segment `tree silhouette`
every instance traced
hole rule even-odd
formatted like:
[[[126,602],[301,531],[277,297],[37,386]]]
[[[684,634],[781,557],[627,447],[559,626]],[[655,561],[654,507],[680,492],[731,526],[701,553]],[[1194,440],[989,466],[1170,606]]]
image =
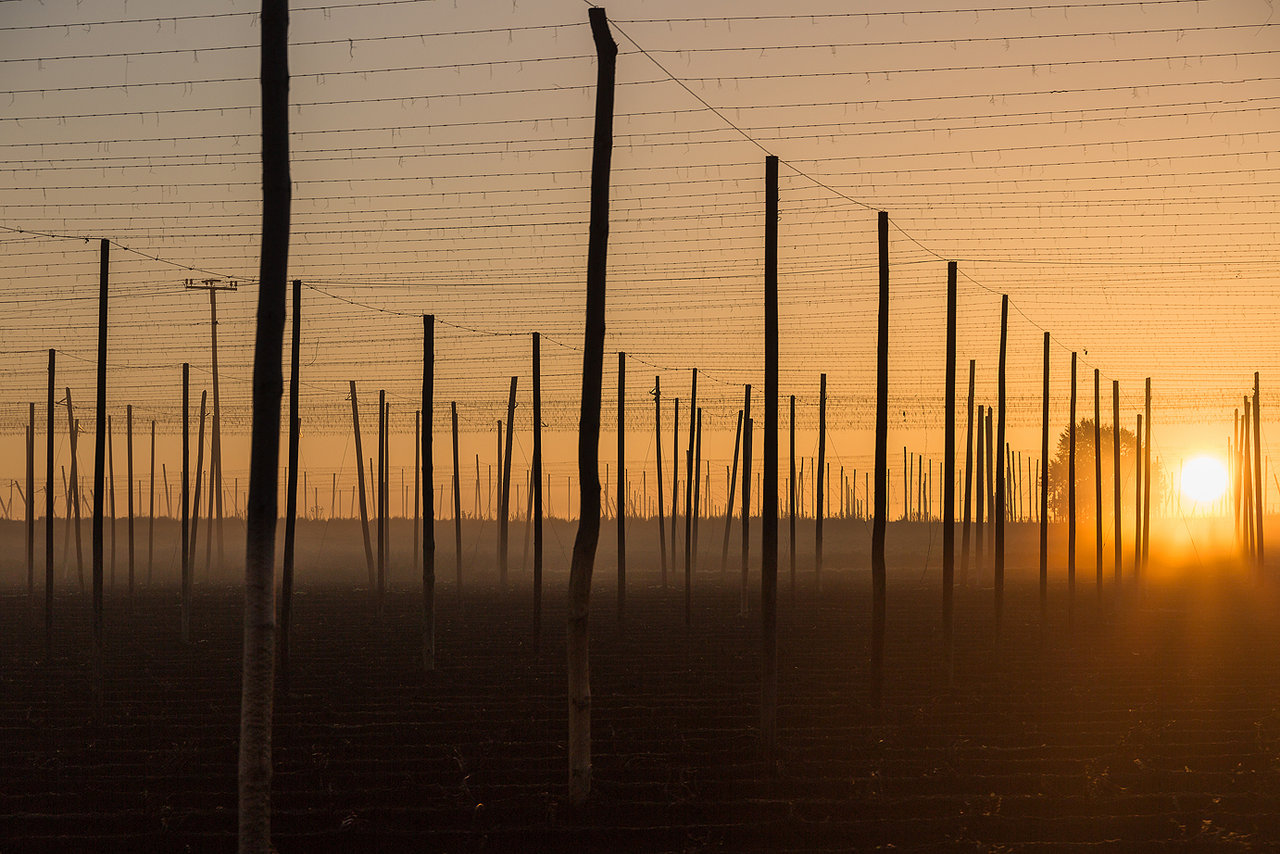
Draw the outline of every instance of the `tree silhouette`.
[[[1077,519],[1093,520],[1095,508],[1094,419],[1089,418],[1078,421],[1076,440]],[[1068,474],[1069,430],[1064,428],[1058,438],[1055,456],[1050,460],[1048,502],[1051,512],[1058,518],[1065,518],[1068,511]],[[1132,508],[1135,494],[1135,456],[1138,451],[1134,432],[1122,427],[1120,433],[1122,507]],[[1101,442],[1103,489],[1103,514],[1104,524],[1113,518],[1113,426],[1105,423],[1101,426]],[[1169,486],[1168,478],[1163,468],[1153,456],[1152,461],[1152,506],[1159,508]],[[1130,515],[1124,515],[1125,524],[1130,521]]]

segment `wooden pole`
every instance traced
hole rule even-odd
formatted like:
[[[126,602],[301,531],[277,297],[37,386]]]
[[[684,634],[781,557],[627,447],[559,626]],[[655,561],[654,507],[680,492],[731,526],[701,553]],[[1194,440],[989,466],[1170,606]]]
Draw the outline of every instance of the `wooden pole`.
[[[460,604],[463,592],[462,551],[462,520],[460,478],[458,421],[456,401],[451,401],[451,418],[453,471],[453,499],[454,513],[456,592]],[[535,576],[537,573],[539,552],[535,536]],[[535,587],[535,608],[539,600],[536,595],[539,588]]]
[[[750,410],[751,396],[751,385],[745,385],[743,417],[742,505],[741,514],[742,522],[740,575],[741,579],[740,590],[740,607],[739,616],[745,616],[748,612],[748,584],[750,544],[750,508],[753,423]]]
[[[960,581],[961,586],[967,586],[970,560],[973,476],[974,412],[974,400],[976,360],[970,359],[969,364],[969,377],[967,403],[967,413],[966,444],[964,464],[963,511]]]
[[[617,432],[617,466],[618,470],[616,500],[617,564],[617,619],[621,623],[625,616],[626,579],[626,538],[625,534],[626,512],[625,422],[625,380],[626,372],[625,353],[619,350],[618,357]]]
[[[420,447],[415,450],[415,543],[416,538],[419,497],[417,493],[420,480],[422,513],[422,549],[421,553],[423,589],[423,671],[430,672],[436,668],[435,637],[435,589],[436,577],[435,554],[435,523],[436,519],[434,473],[434,315],[423,315],[423,370],[421,407],[418,414]]]
[[[82,594],[85,589],[85,585],[81,531],[81,514],[78,460],[78,444],[79,422],[75,417],[70,387],[65,387],[68,420],[70,452],[71,458],[70,485],[68,495],[68,532],[73,528],[76,548],[78,587]],[[66,541],[64,537],[64,553],[66,546]]]
[[[195,560],[200,514],[200,501],[202,485],[204,439],[207,410],[207,391],[202,391],[199,424],[197,450],[197,463],[195,473],[195,485],[193,494],[191,498],[191,509],[192,517],[190,543],[189,542],[190,554],[189,561],[194,575]]]
[[[295,279],[292,284],[292,309],[289,400],[285,530],[281,570],[282,576],[279,615],[278,647],[281,688],[286,695],[290,692],[290,639],[295,550],[300,429],[299,402],[301,281]],[[215,426],[217,421],[215,396]]]
[[[109,579],[110,587],[114,590],[116,585],[117,529],[117,514],[114,472],[113,429],[111,416],[107,414],[107,481],[109,508],[111,523],[110,529],[111,539]]]
[[[815,577],[818,590],[822,591],[823,545],[823,529],[825,512],[824,501],[826,497],[822,475],[826,468],[825,456],[826,446],[826,395],[827,375],[823,372],[820,376],[818,453],[817,474],[815,478]],[[764,474],[768,475],[767,468]]]
[[[543,502],[542,475],[543,469],[542,448],[541,380],[540,357],[540,335],[536,331],[532,336],[533,447],[533,525],[534,550],[533,567],[534,605],[534,628],[535,644],[540,643],[542,620],[543,553],[544,540],[543,533]]]
[[[1077,388],[1077,352],[1073,351],[1071,355],[1071,378],[1068,467],[1068,574],[1069,614],[1074,614],[1076,539],[1076,502],[1077,482],[1076,478]]]
[[[34,583],[35,511],[35,464],[34,460],[35,424],[35,402],[29,402],[29,422],[27,429],[26,502],[26,543],[28,597],[34,600]],[[97,600],[95,597],[95,609]]]
[[[376,582],[377,586],[376,597],[377,614],[380,620],[384,615],[386,583],[385,524],[386,520],[385,507],[385,495],[383,477],[385,458],[386,406],[385,390],[380,388],[378,406],[378,436],[376,493],[377,497],[376,514],[376,535],[377,539],[376,560]]]
[[[1006,509],[1005,467],[1001,465],[997,467],[996,478],[995,532],[996,542],[994,557],[995,599],[995,630],[998,641],[1002,628],[1005,558],[1005,535]],[[1008,295],[1002,295],[1000,344],[999,349],[997,423],[996,448],[1006,449],[1006,365],[1008,318]]]
[[[796,468],[796,422],[795,395],[789,395],[789,476],[787,485],[788,497],[790,589],[793,604],[796,597],[796,515],[797,505]],[[729,501],[732,503],[732,493]]]
[[[190,546],[192,539],[190,510],[189,439],[190,430],[189,417],[189,363],[183,363],[183,437],[181,503],[181,549],[181,637],[184,644],[190,644],[191,566],[190,568]]]
[[[1121,582],[1122,572],[1122,489],[1121,466],[1120,397],[1118,380],[1113,380],[1112,386],[1113,422],[1113,490],[1114,564],[1115,583],[1118,591]]]
[[[423,496],[421,481],[423,462],[421,458],[422,438],[422,410],[415,410],[415,425],[414,440],[415,454],[413,474],[413,543],[412,558],[415,563],[419,562],[421,555],[420,549],[421,543],[421,523]]]
[[[673,574],[676,570],[677,529],[678,515],[678,503],[679,445],[679,423],[680,401],[677,396],[673,401],[673,430],[672,467],[670,537],[670,563]],[[667,589],[666,576],[663,580],[663,591]]]
[[[1139,578],[1141,573],[1141,542],[1143,481],[1142,483],[1143,461],[1142,453],[1144,444],[1143,433],[1143,417],[1140,412],[1137,416],[1137,425],[1135,435],[1135,525],[1133,575],[1135,583]]]
[[[105,648],[103,606],[103,494],[105,451],[105,425],[103,416],[106,410],[107,376],[107,349],[109,262],[110,242],[104,238],[100,242],[100,263],[99,306],[96,379],[95,438],[92,539],[91,547],[95,693],[95,706],[101,709],[105,687]],[[32,412],[32,439],[34,444],[34,412]],[[29,490],[34,485],[29,470]]]
[[[1149,562],[1150,502],[1152,465],[1151,456],[1151,377],[1146,377],[1145,382],[1144,428],[1145,432],[1144,450],[1143,495],[1142,552],[1142,565],[1144,572]]]
[[[946,672],[950,681],[953,670],[954,556],[956,467],[955,463],[956,377],[957,261],[949,261],[947,267],[947,323],[946,342],[944,460],[942,521],[943,533],[943,636]]]
[[[723,576],[726,571],[736,483],[743,431],[743,412],[740,408],[738,415],[735,435],[732,467],[728,485],[724,532],[722,550],[721,575]]]
[[[1260,573],[1264,566],[1264,510],[1263,495],[1265,478],[1261,455],[1260,410],[1260,373],[1255,371],[1254,376],[1253,403],[1252,411],[1253,417],[1253,450],[1254,454],[1253,463],[1255,494],[1255,509],[1254,514],[1256,518],[1255,534],[1257,567]],[[1144,527],[1144,540],[1147,533]]]
[[[977,408],[976,465],[975,494],[975,553],[974,572],[977,583],[981,583],[983,576],[984,545],[986,541],[984,525],[987,513],[987,500],[985,454],[985,436],[986,408],[980,403]]]
[[[45,609],[46,659],[52,659],[53,639],[54,547],[55,492],[54,463],[55,396],[56,364],[56,350],[51,347],[48,351],[48,380],[46,438],[45,550]]]
[[[357,393],[355,381],[351,379],[349,388],[352,407],[353,428],[355,440],[355,452],[357,468],[357,487],[361,526],[368,573],[368,582],[371,595],[375,594],[377,585],[373,552],[370,537],[367,502],[366,497],[364,469]]]
[[[128,593],[133,594],[135,585],[135,548],[133,478],[133,419],[132,404],[127,404],[126,409],[126,449],[127,481],[130,486],[127,490],[127,534],[128,556]]]
[[[501,460],[502,479],[500,497],[499,535],[498,539],[499,557],[500,587],[505,591],[508,587],[509,565],[509,523],[510,507],[511,463],[513,452],[514,418],[518,376],[512,376],[510,381],[509,398],[507,410],[505,450]]]
[[[689,432],[686,459],[685,536],[684,540],[685,558],[684,564],[685,576],[685,627],[691,626],[692,620],[692,575],[693,563],[692,552],[693,502],[697,480],[694,468],[694,447],[696,439],[697,387],[697,368],[692,368]]]
[[[148,560],[147,583],[149,588],[153,582],[154,558],[155,495],[155,420],[151,421],[150,466],[150,476],[148,492],[149,507],[148,514]]]
[[[1049,424],[1050,389],[1050,334],[1046,331],[1043,336],[1043,373],[1041,450],[1039,534],[1039,591],[1041,622],[1041,641],[1044,642],[1047,625],[1047,608],[1048,532],[1049,513],[1048,508],[1048,485],[1050,456],[1049,445],[1050,441]]]
[[[873,585],[871,663],[871,683],[872,703],[878,709],[881,704],[883,689],[883,661],[886,606],[886,578],[885,543],[887,504],[887,443],[889,292],[889,221],[887,212],[881,210],[878,215],[879,292],[877,338],[877,367],[875,469],[876,474],[875,511],[872,539],[872,577]]]
[[[282,359],[291,196],[288,126],[288,0],[264,0],[260,17],[261,49],[263,200],[259,287],[253,373],[253,412],[246,533],[243,664],[238,784],[239,854],[267,854],[272,850],[270,829],[271,753],[275,650],[274,563],[275,534],[278,515],[278,478],[281,397],[283,392]]]
[[[779,355],[778,281],[777,272],[778,250],[778,157],[769,155],[766,160],[764,355],[765,359],[765,421],[763,458],[764,474],[762,501],[761,605],[763,648],[763,671],[761,729],[765,760],[772,765],[777,759],[778,666],[777,653],[777,555],[778,501],[778,389]]]
[[[220,407],[217,337],[216,288],[210,288],[211,330],[211,359],[213,395],[213,404],[209,475],[210,503],[208,517],[210,524],[210,534],[214,533],[215,523],[218,546],[217,551],[218,566],[220,570],[225,564],[224,546],[222,456],[221,452]],[[212,538],[206,535],[206,567],[210,562],[208,556],[211,546]]]
[[[661,397],[660,376],[655,375],[654,393],[655,419],[655,439],[657,486],[657,497],[659,549],[662,588],[666,590],[668,567],[667,558],[663,483],[661,416]]]
[[[1095,367],[1094,372],[1094,422],[1093,437],[1095,488],[1095,537],[1096,591],[1100,608],[1102,603],[1102,591],[1104,567],[1102,484],[1100,408],[1100,371]]]
[[[569,802],[576,807],[584,804],[591,790],[591,699],[589,683],[588,616],[591,577],[600,527],[600,489],[598,476],[599,424],[601,410],[609,206],[608,197],[612,147],[613,102],[617,47],[610,33],[604,8],[590,7],[588,13],[598,58],[598,74],[591,184],[587,277],[587,300],[578,455],[580,491],[579,524],[571,557],[569,611],[567,631],[569,716]]]

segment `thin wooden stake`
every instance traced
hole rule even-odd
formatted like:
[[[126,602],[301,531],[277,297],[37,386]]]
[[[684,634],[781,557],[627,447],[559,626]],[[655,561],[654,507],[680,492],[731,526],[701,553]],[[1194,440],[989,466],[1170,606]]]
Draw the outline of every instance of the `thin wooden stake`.
[[[368,582],[371,596],[376,594],[377,578],[369,528],[368,510],[366,498],[364,468],[357,393],[355,380],[350,380],[350,394],[355,442],[355,452],[357,467],[357,483],[361,528],[368,572]],[[370,473],[371,479],[373,474],[371,469]]]
[[[754,423],[750,413],[751,395],[751,385],[745,385],[743,425],[742,502],[741,516],[742,521],[740,575],[741,575],[739,616],[745,616],[748,612],[748,583],[750,544],[750,495],[753,427]]]
[[[625,378],[626,372],[625,353],[619,350],[618,355],[617,435],[617,460],[618,474],[616,498],[617,562],[617,620],[622,623],[625,616],[626,582],[626,486],[625,449]]]
[[[190,510],[189,439],[190,430],[189,417],[189,363],[183,363],[183,383],[182,406],[183,437],[181,503],[181,637],[184,644],[190,644],[191,567],[190,562],[190,546],[192,539]]]
[[[45,550],[46,565],[45,580],[45,611],[46,659],[52,659],[53,641],[54,550],[55,490],[54,470],[55,442],[54,433],[55,423],[55,404],[56,350],[51,347],[48,351],[48,379],[46,441]]]
[[[1113,422],[1113,484],[1114,570],[1115,582],[1118,592],[1122,576],[1122,506],[1121,452],[1120,409],[1120,396],[1118,380],[1113,380],[1112,386]]]
[[[1073,616],[1075,600],[1076,548],[1076,511],[1077,507],[1076,496],[1077,490],[1076,469],[1077,397],[1077,352],[1073,351],[1071,355],[1071,380],[1068,467],[1068,576],[1069,616]]]
[[[974,401],[976,361],[971,359],[969,363],[969,377],[967,403],[967,422],[964,473],[963,515],[960,580],[961,586],[967,586],[969,579],[970,549],[971,542],[972,492],[973,483]]]
[[[668,569],[667,558],[663,483],[661,416],[661,397],[660,376],[655,375],[655,382],[653,391],[655,411],[655,439],[657,486],[657,517],[659,541],[659,550],[662,588],[666,590]]]
[[[1042,407],[1039,535],[1039,590],[1041,625],[1041,642],[1045,642],[1047,629],[1048,525],[1049,520],[1048,503],[1049,449],[1050,361],[1050,334],[1045,332],[1043,338],[1043,382]]]
[[[815,578],[818,589],[821,593],[823,584],[822,572],[823,566],[823,541],[826,491],[822,475],[826,468],[825,456],[826,446],[826,395],[827,377],[826,373],[820,373],[819,413],[818,456],[817,471],[814,479],[815,485]]]
[[[417,529],[418,503],[417,491],[420,478],[421,483],[422,525],[423,635],[423,665],[426,672],[434,671],[436,666],[435,605],[436,568],[435,561],[435,524],[436,518],[434,472],[434,315],[423,315],[423,370],[421,406],[418,417],[420,433],[417,439],[421,443],[415,454],[418,459],[415,465],[415,542]]]
[[[1102,487],[1100,407],[1100,371],[1095,367],[1094,372],[1094,428],[1093,432],[1095,491],[1095,551],[1097,600],[1100,608],[1102,604],[1104,561]]]
[[[735,435],[732,467],[728,485],[724,532],[722,548],[721,575],[725,574],[726,570],[735,493],[743,431],[743,412],[740,408],[738,415]]]
[[[543,531],[543,485],[541,386],[540,335],[536,331],[532,336],[533,452],[533,550],[534,638],[536,646],[540,644],[542,621],[543,553],[544,542]]]
[[[873,707],[880,709],[883,693],[883,662],[886,607],[886,582],[885,539],[887,515],[887,455],[889,292],[889,221],[887,212],[881,210],[878,214],[879,296],[878,306],[875,464],[876,481],[875,506],[872,540],[872,578],[873,584],[871,662],[871,694]]]
[[[955,496],[956,473],[955,469],[956,363],[957,264],[954,260],[947,264],[947,323],[946,342],[944,460],[942,523],[943,529],[943,637],[946,671],[950,680],[953,670],[953,648]]]

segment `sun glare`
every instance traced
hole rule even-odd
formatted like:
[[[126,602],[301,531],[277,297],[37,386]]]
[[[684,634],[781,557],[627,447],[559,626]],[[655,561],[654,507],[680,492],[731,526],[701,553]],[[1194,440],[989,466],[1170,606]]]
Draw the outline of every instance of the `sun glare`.
[[[1228,476],[1225,466],[1219,459],[1209,456],[1200,456],[1187,461],[1181,471],[1181,490],[1184,496],[1196,503],[1211,503],[1221,498],[1227,488]]]

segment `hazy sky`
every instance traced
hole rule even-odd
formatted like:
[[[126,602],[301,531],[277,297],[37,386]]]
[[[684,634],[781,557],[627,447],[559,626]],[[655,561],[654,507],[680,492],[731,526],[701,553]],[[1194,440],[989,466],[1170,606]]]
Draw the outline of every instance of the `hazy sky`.
[[[803,454],[814,452],[819,371],[828,372],[833,458],[866,469],[874,407],[876,209],[892,216],[891,440],[940,457],[946,258],[960,261],[960,383],[976,358],[978,399],[994,404],[1000,292],[1010,294],[1010,443],[1038,455],[1042,331],[1052,332],[1054,432],[1066,422],[1069,350],[1080,350],[1082,407],[1092,408],[1092,368],[1120,381],[1125,425],[1141,407],[1141,377],[1154,376],[1158,449],[1171,458],[1224,440],[1232,412],[1260,369],[1266,420],[1280,371],[1275,320],[1280,31],[1267,1],[1028,4],[993,10],[921,0],[896,13],[868,3],[618,2],[607,6],[620,45],[606,349],[628,351],[633,466],[653,460],[651,381],[661,374],[669,436],[670,395],[688,396],[689,369],[697,366],[712,470],[725,466],[744,383],[762,386],[763,157],[781,156],[782,395],[797,394]],[[420,313],[438,316],[437,430],[447,430],[448,401],[457,400],[470,453],[493,456],[493,422],[504,416],[509,375],[520,374],[521,466],[528,451],[530,331],[542,331],[546,423],[566,437],[577,421],[594,62],[585,4],[558,0],[492,3],[395,1],[294,7],[291,30],[294,221],[289,275],[304,280],[304,455],[318,477],[350,463],[348,379],[359,380],[370,432],[377,388],[388,389],[395,429],[410,437],[421,367]],[[181,362],[192,362],[195,403],[209,380],[208,299],[181,287],[183,278],[230,277],[247,284],[219,301],[225,430],[247,431],[259,221],[256,5],[213,1],[170,2],[0,2],[0,225],[120,242],[112,257],[111,408],[122,423],[125,403],[171,438],[179,422]],[[90,430],[97,286],[97,243],[5,233],[0,234],[0,379],[0,478],[22,477],[22,428],[32,399],[42,426],[47,347],[59,349],[59,389],[68,385]],[[228,479],[246,470],[245,446],[232,436],[225,465]],[[606,429],[613,429],[616,357],[607,359]],[[551,443],[553,471],[570,470],[568,440]]]

